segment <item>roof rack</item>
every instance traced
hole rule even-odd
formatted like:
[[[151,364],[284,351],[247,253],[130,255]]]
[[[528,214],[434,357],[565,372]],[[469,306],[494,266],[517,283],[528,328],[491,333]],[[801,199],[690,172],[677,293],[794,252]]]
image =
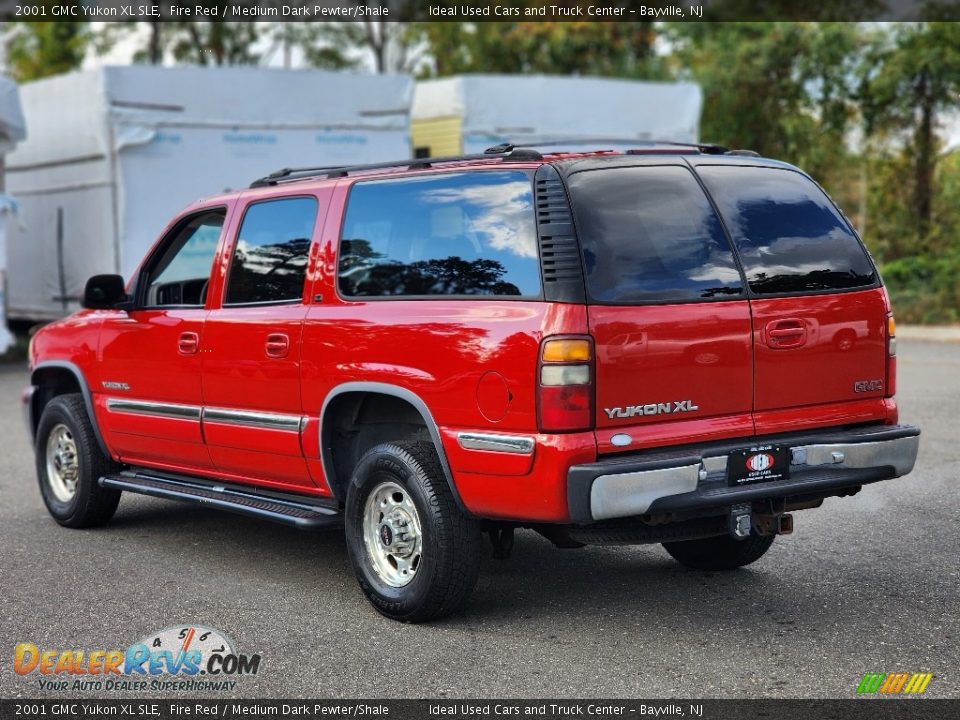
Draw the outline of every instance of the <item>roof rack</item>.
[[[278,170],[251,183],[250,188],[255,188],[276,185],[282,182],[321,177],[329,178],[346,177],[351,173],[394,168],[425,169],[437,164],[499,158],[509,161],[533,161],[542,159],[543,155],[533,150],[505,144],[486,149],[483,154],[471,154],[455,156],[417,158],[379,163],[353,165],[286,168]]]
[[[694,149],[704,154],[724,154],[730,152],[726,147],[712,143],[693,143],[665,140],[652,139],[604,138],[587,137],[585,138],[566,138],[548,141],[518,145],[505,145],[496,147],[538,148],[561,145],[605,144],[628,145],[633,144],[645,146],[668,146]],[[638,148],[634,150],[627,150],[626,154],[640,154],[644,151]]]

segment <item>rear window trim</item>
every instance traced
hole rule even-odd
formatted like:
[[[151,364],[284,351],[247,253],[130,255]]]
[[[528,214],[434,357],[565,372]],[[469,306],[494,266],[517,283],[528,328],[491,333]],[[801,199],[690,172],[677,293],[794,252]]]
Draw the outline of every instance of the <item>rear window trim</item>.
[[[725,296],[684,300],[659,300],[627,303],[598,300],[591,295],[589,286],[585,287],[587,305],[618,307],[637,307],[700,304],[706,303],[803,297],[825,295],[838,295],[875,290],[884,286],[879,270],[862,238],[833,199],[817,181],[800,169],[783,164],[773,164],[750,162],[696,162],[695,158],[679,158],[675,161],[651,163],[619,164],[608,167],[590,167],[560,173],[569,197],[571,193],[566,179],[580,173],[630,168],[665,167],[687,167],[705,194],[720,222],[741,276],[744,291],[736,296]],[[844,224],[856,239],[875,271],[876,278],[872,284],[849,288],[808,290],[802,291],[758,294],[752,291],[746,275],[740,253],[715,200],[698,172],[698,167],[745,167],[789,171],[806,178],[820,190],[837,212]],[[571,209],[577,233],[581,264],[584,263],[581,226],[574,203],[570,202]]]
[[[341,292],[339,280],[339,272],[344,229],[351,196],[356,186],[366,183],[469,173],[504,172],[505,168],[501,165],[479,168],[464,167],[447,169],[439,172],[418,172],[406,174],[364,177],[351,182],[344,197],[336,240],[336,249],[332,282],[336,297],[345,304],[353,304],[369,302],[401,301],[485,300],[499,302],[545,302],[545,297],[542,276],[542,262],[539,241],[536,246],[538,270],[541,278],[539,294],[535,295],[438,294],[420,295],[347,295]],[[522,172],[527,176],[531,189],[531,196],[535,199],[535,169],[518,167],[505,169],[514,172]],[[534,210],[534,224],[537,217]]]
[[[784,164],[767,164],[752,162],[699,162],[690,165],[715,209],[741,270],[748,299],[755,300],[806,297],[825,295],[836,295],[875,290],[884,286],[880,271],[861,236],[849,221],[846,215],[829,194],[815,179],[801,169]],[[848,288],[808,290],[758,294],[751,289],[744,270],[739,249],[727,226],[726,222],[705,182],[698,172],[699,167],[745,167],[792,172],[810,181],[820,191],[837,213],[844,225],[858,242],[874,271],[875,279],[871,284]]]

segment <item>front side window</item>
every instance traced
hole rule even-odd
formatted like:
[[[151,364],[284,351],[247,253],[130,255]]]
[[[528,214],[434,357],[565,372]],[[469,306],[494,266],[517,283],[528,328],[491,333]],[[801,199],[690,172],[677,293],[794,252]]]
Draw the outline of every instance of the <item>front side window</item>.
[[[233,253],[226,290],[225,305],[290,302],[301,300],[318,205],[315,198],[298,197],[258,202],[250,205],[244,216]]]
[[[205,303],[208,284],[214,258],[225,218],[225,210],[216,210],[199,214],[187,219],[175,230],[173,240],[164,246],[148,273],[144,300],[147,307],[175,306],[180,307],[200,307]]]
[[[337,284],[344,297],[476,295],[529,297],[540,295],[540,275],[531,178],[524,171],[488,171],[455,173],[413,178],[357,182],[351,190],[341,235]]]
[[[877,282],[877,275],[865,250],[826,195],[807,177],[790,169],[717,165],[699,167],[698,171],[715,201],[739,252],[751,291],[759,295],[848,289],[871,286]]]
[[[741,277],[719,220],[697,180],[688,169],[678,166],[635,166],[576,172],[568,180],[581,242],[588,293],[594,302],[605,304],[675,303],[740,297],[743,293]]]

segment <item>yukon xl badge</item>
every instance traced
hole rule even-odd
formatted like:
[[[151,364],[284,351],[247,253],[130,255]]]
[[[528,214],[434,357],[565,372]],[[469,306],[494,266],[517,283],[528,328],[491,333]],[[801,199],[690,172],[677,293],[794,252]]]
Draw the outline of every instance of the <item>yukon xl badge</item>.
[[[609,419],[620,418],[627,418],[642,415],[648,415],[669,414],[685,412],[691,412],[699,410],[699,406],[694,404],[691,400],[682,400],[665,403],[647,404],[622,407],[604,408],[604,411]]]

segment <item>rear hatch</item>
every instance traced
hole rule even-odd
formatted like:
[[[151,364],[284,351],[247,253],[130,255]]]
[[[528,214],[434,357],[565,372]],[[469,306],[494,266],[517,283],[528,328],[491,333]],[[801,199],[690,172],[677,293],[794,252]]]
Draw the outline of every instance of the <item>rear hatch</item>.
[[[788,167],[721,165],[698,162],[695,167],[712,197],[733,241],[749,287],[753,322],[754,372],[754,419],[758,434],[779,432],[884,419],[886,411],[883,401],[887,368],[887,331],[888,302],[871,259],[850,226],[821,188],[805,175]]]
[[[714,157],[649,158],[570,164],[566,176],[583,253],[589,324],[596,348],[597,441],[600,452],[613,452],[884,419],[887,303],[873,264],[849,225],[815,183],[790,167],[720,160]]]

